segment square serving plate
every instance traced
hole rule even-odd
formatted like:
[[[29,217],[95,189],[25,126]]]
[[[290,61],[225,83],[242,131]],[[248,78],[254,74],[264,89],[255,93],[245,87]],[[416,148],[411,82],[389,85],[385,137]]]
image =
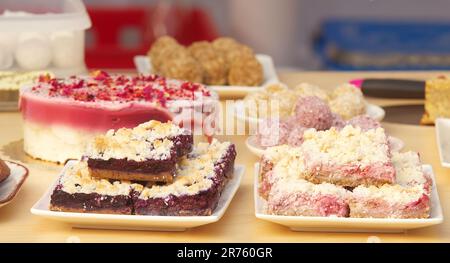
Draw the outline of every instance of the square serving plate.
[[[219,85],[209,85],[208,87],[219,94],[219,96],[226,97],[243,97],[249,93],[255,91],[264,86],[270,83],[274,83],[279,82],[278,76],[277,76],[273,61],[271,57],[267,55],[261,54],[257,54],[256,57],[261,64],[263,68],[264,80],[261,86],[241,86]],[[153,71],[149,56],[139,55],[134,57],[134,63],[136,67],[138,72],[142,74],[151,74]]]
[[[167,231],[183,231],[187,229],[216,222],[221,219],[240,185],[240,183],[245,171],[245,167],[241,165],[236,165],[234,169],[234,174],[232,178],[225,187],[221,196],[217,207],[211,216],[158,216],[126,215],[103,214],[85,213],[61,212],[49,210],[50,201],[50,197],[54,188],[58,182],[59,178],[54,183],[41,198],[31,209],[32,214],[49,219],[70,223],[73,227],[82,228],[105,229],[142,230]],[[77,161],[69,161],[64,168],[63,172],[70,166],[71,166]]]
[[[438,147],[441,164],[444,167],[450,168],[450,119],[446,118],[437,118],[435,122],[435,128],[437,144]]]
[[[255,213],[256,217],[265,220],[286,226],[295,231],[339,232],[395,232],[393,233],[405,232],[406,230],[419,228],[441,224],[443,221],[443,214],[439,199],[432,168],[430,165],[423,165],[423,169],[431,175],[433,182],[433,186],[431,196],[431,217],[427,219],[403,219],[381,218],[350,218],[328,217],[287,216],[274,215],[266,214],[264,208],[266,204],[265,200],[258,195],[258,188],[259,162],[255,166],[254,189]]]

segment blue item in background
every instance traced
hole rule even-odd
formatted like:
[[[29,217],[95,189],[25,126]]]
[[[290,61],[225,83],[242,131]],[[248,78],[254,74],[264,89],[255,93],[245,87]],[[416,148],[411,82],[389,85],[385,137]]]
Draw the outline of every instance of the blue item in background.
[[[340,70],[435,70],[450,69],[450,23],[412,22],[372,21],[333,19],[323,23],[320,36],[315,43],[316,54],[321,58],[322,64],[325,69]]]

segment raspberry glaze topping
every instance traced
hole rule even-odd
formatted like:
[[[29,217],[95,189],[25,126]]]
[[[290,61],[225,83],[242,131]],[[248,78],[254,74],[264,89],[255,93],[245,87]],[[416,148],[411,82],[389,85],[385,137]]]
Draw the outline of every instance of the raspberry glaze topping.
[[[105,132],[110,129],[131,128],[150,120],[157,120],[163,122],[170,120],[177,114],[178,107],[185,104],[178,104],[174,102],[186,101],[194,105],[206,103],[216,100],[215,95],[208,90],[204,85],[166,78],[155,75],[140,75],[136,76],[110,75],[102,71],[95,71],[90,76],[76,77],[71,77],[63,79],[52,78],[48,75],[42,75],[36,83],[31,86],[22,86],[19,104],[24,120],[50,127],[69,126],[73,128],[99,132]]]
[[[165,107],[167,101],[176,100],[194,100],[201,96],[211,96],[210,92],[201,84],[171,79],[156,75],[140,75],[136,76],[114,75],[110,75],[103,71],[94,71],[87,77],[80,77],[74,76],[64,79],[51,78],[49,75],[41,75],[37,82],[32,88],[31,92],[52,97],[64,97],[83,102],[109,101],[114,102],[125,102],[138,101],[153,102]]]

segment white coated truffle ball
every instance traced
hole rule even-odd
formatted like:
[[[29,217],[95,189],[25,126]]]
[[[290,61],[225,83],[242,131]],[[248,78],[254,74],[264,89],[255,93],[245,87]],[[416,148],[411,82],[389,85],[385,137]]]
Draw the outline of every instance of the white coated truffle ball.
[[[66,31],[57,32],[53,33],[50,37],[51,41],[53,61],[53,64],[58,67],[63,68],[73,67],[82,64],[82,60],[83,56],[80,54],[81,50],[80,49],[74,32]]]
[[[21,68],[28,70],[39,70],[44,69],[49,66],[52,58],[50,43],[49,42],[45,35],[37,33],[26,33],[20,37],[17,46],[15,53],[15,57],[16,61]]]
[[[16,43],[16,34],[12,32],[1,32],[0,35],[0,70],[8,69],[9,68],[13,65],[14,59],[14,58],[13,54]]]

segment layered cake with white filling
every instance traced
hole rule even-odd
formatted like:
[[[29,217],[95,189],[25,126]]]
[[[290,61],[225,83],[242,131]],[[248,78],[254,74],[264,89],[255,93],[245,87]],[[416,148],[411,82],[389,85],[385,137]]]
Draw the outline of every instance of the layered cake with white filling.
[[[150,120],[157,120],[163,122],[171,120],[178,124],[202,122],[213,113],[214,107],[203,107],[216,101],[214,95],[202,85],[193,83],[169,79],[155,75],[128,76],[124,75],[110,75],[104,72],[96,72],[89,76],[83,77],[72,77],[61,79],[46,77],[40,78],[38,83],[21,88],[20,97],[20,107],[24,122],[24,151],[34,158],[61,163],[69,159],[76,159],[80,158],[88,142],[93,139],[95,135],[102,134],[111,129],[131,128]],[[197,114],[185,114],[198,111]],[[187,112],[186,107],[192,111]]]
[[[434,124],[437,118],[450,118],[450,79],[444,76],[442,76],[437,78],[428,80],[426,82],[425,90],[425,94],[424,113],[420,121],[421,124],[425,124],[427,125]]]
[[[153,120],[139,125],[133,129],[123,128],[116,130],[110,130],[104,135],[99,135],[88,145],[86,155],[87,161],[91,176],[101,178],[119,180],[130,180],[147,181],[163,183],[168,183],[172,182],[178,158],[190,152],[192,148],[193,137],[190,132],[171,123],[163,123]]]

